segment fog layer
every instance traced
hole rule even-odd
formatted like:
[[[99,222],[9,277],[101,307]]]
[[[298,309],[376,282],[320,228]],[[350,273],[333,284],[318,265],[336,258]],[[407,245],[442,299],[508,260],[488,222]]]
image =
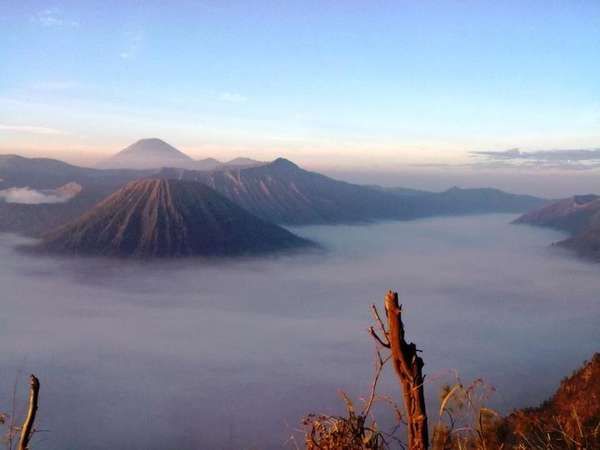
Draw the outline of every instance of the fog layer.
[[[438,396],[437,387],[455,368],[464,380],[482,376],[498,389],[493,405],[503,411],[539,402],[552,393],[559,380],[599,349],[600,266],[584,263],[548,245],[563,236],[557,232],[509,224],[512,215],[489,215],[360,226],[309,227],[293,230],[326,246],[327,252],[283,257],[207,263],[198,261],[146,264],[87,259],[81,260],[38,258],[16,253],[12,248],[23,240],[0,234],[0,411],[10,410],[13,380],[34,372],[42,381],[39,427],[49,431],[35,436],[35,449],[218,449],[281,448],[306,412],[339,411],[338,387],[356,397],[367,393],[372,369],[373,345],[365,330],[370,323],[369,303],[381,303],[387,288],[400,291],[408,337],[421,347],[431,383],[426,394],[434,405]],[[388,373],[381,389],[401,399],[393,377]],[[23,400],[27,385],[21,382],[19,400]]]
[[[27,204],[37,205],[38,204],[43,204],[64,203],[70,200],[81,191],[82,187],[76,183],[69,183],[59,188],[51,190],[38,190],[27,187],[16,187],[0,190],[0,199],[8,203]]]

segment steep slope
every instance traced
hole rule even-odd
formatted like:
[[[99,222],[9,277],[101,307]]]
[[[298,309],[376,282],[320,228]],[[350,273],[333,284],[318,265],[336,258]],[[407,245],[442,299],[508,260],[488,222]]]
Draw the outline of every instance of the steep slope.
[[[591,260],[600,261],[600,226],[595,225],[576,235],[568,239],[558,242],[556,245],[572,250],[580,256]]]
[[[534,210],[525,214],[514,222],[554,228],[576,234],[600,224],[600,197],[596,195],[591,194],[587,195],[581,195],[559,200],[539,209]]]
[[[572,250],[581,256],[593,260],[600,261],[600,196],[589,194],[569,198],[557,201],[543,208],[529,212],[518,219],[514,223],[528,224],[553,228],[565,231],[571,234],[571,238],[558,242],[556,245]]]
[[[515,195],[492,189],[453,189],[440,193],[395,188],[389,190],[378,186],[362,186],[340,181],[302,169],[290,161],[280,158],[271,163],[247,169],[216,171],[208,173],[180,170],[164,170],[164,174],[177,178],[202,181],[224,195],[260,217],[278,223],[302,225],[306,224],[363,222],[386,219],[403,220],[441,215],[492,212],[520,212],[542,204],[546,201],[535,197]]]
[[[140,169],[157,169],[163,167],[174,167],[193,168],[195,161],[190,157],[164,141],[157,138],[149,138],[139,140],[124,149],[98,165],[99,168],[117,168]]]
[[[93,209],[76,220],[48,234],[37,248],[48,252],[119,256],[152,257],[171,257],[201,255],[207,256],[247,254],[288,249],[310,244],[280,227],[257,218],[201,183],[160,178],[134,181],[102,201]]]
[[[505,419],[500,430],[503,435],[505,443],[512,446],[505,448],[517,448],[516,444],[522,443],[526,444],[547,442],[547,445],[538,448],[600,448],[600,435],[599,431],[600,421],[600,354],[596,353],[593,358],[570,376],[563,380],[553,397],[538,407],[525,409],[516,411]],[[572,445],[579,441],[580,446]]]
[[[164,170],[163,174],[177,178],[201,181],[256,215],[271,222],[287,224],[305,224],[363,222],[378,219],[394,219],[409,218],[414,215],[403,206],[403,201],[394,195],[353,184],[335,180],[317,173],[304,170],[286,159],[280,158],[273,162],[262,166],[236,170],[215,171],[206,173],[194,171],[176,170]]]

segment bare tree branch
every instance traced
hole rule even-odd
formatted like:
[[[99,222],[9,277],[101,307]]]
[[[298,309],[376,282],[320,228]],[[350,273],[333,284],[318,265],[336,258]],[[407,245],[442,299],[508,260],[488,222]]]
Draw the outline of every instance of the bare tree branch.
[[[33,427],[38,407],[38,400],[40,384],[38,379],[34,375],[30,375],[30,382],[29,405],[27,415],[21,429],[21,433],[18,450],[29,450],[29,442],[33,431]]]

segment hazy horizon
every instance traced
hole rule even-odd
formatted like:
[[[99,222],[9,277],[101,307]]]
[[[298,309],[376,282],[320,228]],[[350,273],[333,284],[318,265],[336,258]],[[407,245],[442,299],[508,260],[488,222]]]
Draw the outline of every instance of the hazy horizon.
[[[227,160],[242,155],[265,161],[282,155],[310,168],[324,170],[401,172],[439,164],[457,172],[465,166],[499,176],[525,160],[532,175],[577,178],[583,169],[598,168],[599,156],[562,153],[561,159],[538,153],[600,149],[600,90],[597,51],[600,34],[600,3],[593,1],[474,2],[382,2],[375,8],[354,0],[342,3],[180,1],[175,8],[164,8],[161,2],[72,1],[58,0],[54,2],[5,2],[0,5],[1,54],[10,64],[4,65],[0,89],[0,149],[4,152],[51,155],[88,165],[144,137],[159,136],[197,159],[210,156]],[[472,152],[504,152],[516,148],[537,154],[514,160],[492,158],[483,164]]]
[[[390,187],[400,187],[436,191],[442,191],[452,187],[475,188],[490,187],[504,190],[511,193],[534,195],[547,198],[562,198],[574,195],[593,193],[600,194],[600,168],[596,167],[596,152],[582,160],[582,167],[560,167],[565,162],[559,158],[556,165],[549,167],[544,165],[544,161],[531,160],[537,167],[504,165],[492,168],[488,163],[474,161],[470,164],[373,164],[365,163],[363,167],[355,167],[351,164],[344,164],[344,158],[341,154],[337,163],[325,163],[313,158],[294,158],[283,151],[270,159],[261,159],[267,162],[279,157],[288,158],[305,169],[315,171],[340,180],[358,184],[375,185]],[[67,153],[52,151],[25,151],[21,153],[0,147],[0,154],[16,154],[27,157],[47,157],[61,160],[71,164],[87,167],[94,167],[107,158],[114,155],[136,140],[132,141],[106,155],[74,155]],[[260,160],[254,153],[233,153],[225,155],[217,153],[194,154],[172,142],[165,141],[194,159],[215,158],[223,162],[238,157],[247,157]]]

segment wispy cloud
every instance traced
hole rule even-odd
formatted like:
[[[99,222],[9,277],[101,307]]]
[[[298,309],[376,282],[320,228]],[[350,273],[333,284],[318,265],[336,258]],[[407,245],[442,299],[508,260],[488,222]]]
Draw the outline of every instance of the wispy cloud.
[[[65,135],[69,133],[58,129],[47,127],[27,125],[23,125],[3,124],[0,123],[0,131],[8,132],[21,133],[33,134],[50,135]]]
[[[579,170],[592,169],[600,167],[600,148],[596,149],[576,149],[554,150],[522,151],[518,148],[511,148],[511,149],[500,151],[477,151],[471,152],[471,156],[480,160],[474,164],[491,168],[501,168],[514,167]]]
[[[41,25],[45,27],[52,28],[57,28],[68,27],[75,28],[79,26],[79,22],[75,20],[67,19],[61,11],[57,8],[49,8],[38,12],[37,14],[32,17],[32,21]]]
[[[221,101],[231,103],[243,103],[248,101],[248,98],[240,94],[229,92],[223,92],[219,94],[218,99]]]
[[[125,49],[119,53],[120,58],[126,60],[134,58],[138,53],[141,46],[143,42],[144,37],[143,32],[139,31],[129,32],[125,33],[125,39],[126,43],[125,45]]]

